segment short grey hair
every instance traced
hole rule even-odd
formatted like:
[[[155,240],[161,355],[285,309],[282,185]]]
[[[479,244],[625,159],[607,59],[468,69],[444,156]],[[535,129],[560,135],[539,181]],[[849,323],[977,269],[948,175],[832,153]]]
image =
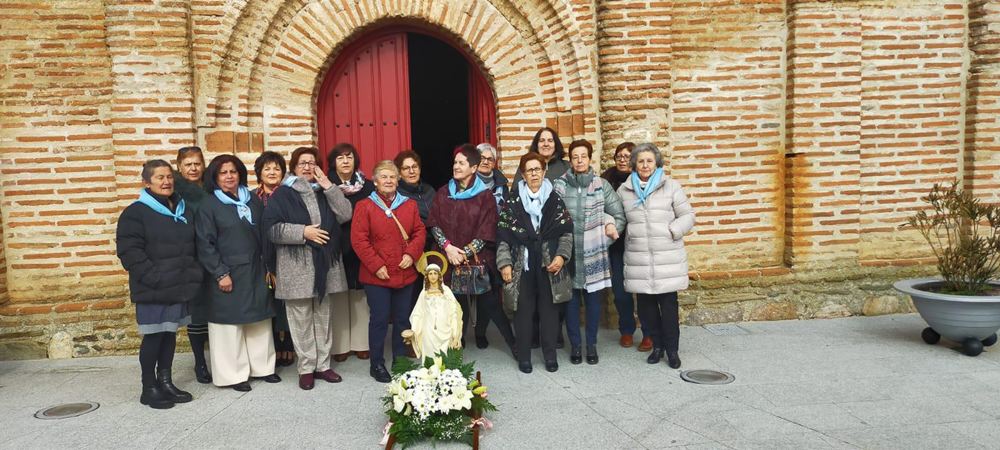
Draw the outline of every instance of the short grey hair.
[[[476,148],[479,151],[480,155],[487,151],[491,152],[495,160],[498,156],[497,151],[495,147],[489,143],[482,143],[476,146]]]
[[[142,180],[146,183],[151,183],[151,178],[156,168],[165,167],[169,169],[173,170],[172,166],[167,162],[161,159],[152,159],[143,164],[141,174]]]
[[[372,173],[372,177],[377,177],[378,173],[382,171],[387,171],[392,172],[398,179],[400,176],[399,171],[394,162],[390,160],[384,160],[378,162],[375,166]]]
[[[661,168],[663,165],[663,157],[660,151],[656,145],[652,143],[640,143],[632,151],[630,161],[630,167],[632,171],[636,170],[637,161],[640,154],[646,152],[650,152],[654,154],[655,163],[657,168]]]

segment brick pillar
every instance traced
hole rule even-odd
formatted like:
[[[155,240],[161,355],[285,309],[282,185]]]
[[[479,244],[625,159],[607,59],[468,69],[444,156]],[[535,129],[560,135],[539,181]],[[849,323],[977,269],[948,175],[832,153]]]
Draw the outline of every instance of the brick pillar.
[[[967,24],[966,2],[958,0],[897,0],[874,3],[862,3],[861,172],[860,258],[863,264],[894,264],[902,260],[928,256],[928,249],[922,238],[914,231],[900,232],[898,228],[916,210],[927,207],[922,200],[935,182],[948,182],[960,176],[963,145]]]
[[[668,121],[671,81],[671,20],[670,9],[665,2],[605,0],[598,2],[599,40],[598,45],[601,125],[604,147],[602,167],[613,165],[612,157],[615,147],[625,141],[642,142],[654,142],[664,150],[669,149]]]
[[[856,4],[819,1],[801,1],[792,4],[788,17],[789,28],[786,121],[785,196],[785,263],[792,266],[803,266],[857,264],[859,213],[861,79],[861,16]]]
[[[1000,2],[989,0],[976,0],[969,3],[969,48],[971,52],[971,67],[968,75],[964,172],[964,187],[972,190],[976,196],[988,202],[1000,203]]]
[[[139,174],[143,161],[154,158],[161,158],[172,162],[179,147],[196,144],[193,122],[192,84],[188,30],[189,6],[187,2],[160,0],[139,3],[128,0],[108,0],[106,25],[112,62],[114,85],[111,109],[115,151],[115,171],[117,195],[124,205],[134,200],[141,185]]]
[[[693,270],[730,270],[780,266],[783,260],[784,220],[782,210],[785,102],[785,76],[784,69],[786,26],[784,2],[760,1],[737,2],[695,1],[673,3],[671,10],[671,61],[670,172],[686,190],[699,217],[693,236],[686,238]]]

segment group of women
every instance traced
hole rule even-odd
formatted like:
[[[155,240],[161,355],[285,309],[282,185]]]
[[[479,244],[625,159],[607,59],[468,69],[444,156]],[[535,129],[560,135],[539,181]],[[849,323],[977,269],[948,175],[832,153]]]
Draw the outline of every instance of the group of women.
[[[117,232],[118,254],[128,275],[141,335],[142,404],[164,409],[193,398],[172,383],[171,370],[177,330],[187,325],[198,381],[249,392],[251,378],[277,384],[276,366],[296,364],[301,389],[313,389],[316,378],[333,383],[342,381],[331,365],[352,356],[369,360],[372,379],[390,382],[383,347],[390,328],[392,359],[413,356],[400,333],[410,328],[410,314],[423,282],[415,265],[427,249],[440,251],[452,267],[481,266],[487,278],[477,295],[458,295],[465,325],[477,310],[472,333],[478,348],[488,348],[487,327],[493,322],[524,373],[532,372],[531,349],[541,347],[546,370],[558,371],[556,348],[561,347],[562,323],[566,326],[571,364],[581,363],[598,364],[597,339],[601,290],[612,287],[619,316],[620,345],[631,348],[635,326],[632,294],[636,294],[644,338],[653,351],[646,360],[652,365],[665,357],[671,367],[679,367],[677,291],[687,288],[687,263],[682,238],[694,225],[693,211],[679,184],[664,174],[662,156],[654,144],[623,144],[615,150],[615,165],[599,177],[592,168],[593,147],[585,140],[574,141],[566,153],[555,131],[546,127],[536,133],[528,153],[521,158],[512,186],[498,168],[499,152],[489,144],[458,146],[453,155],[452,179],[436,190],[421,179],[421,158],[413,151],[403,151],[392,161],[378,162],[370,179],[359,170],[359,154],[351,144],[339,144],[326,155],[332,179],[321,170],[319,150],[304,146],[293,151],[287,169],[282,155],[266,151],[255,161],[256,189],[249,188],[247,168],[234,155],[218,155],[205,167],[202,150],[189,146],[178,151],[176,172],[165,160],[150,160],[142,168],[143,185],[137,201],[122,211]],[[580,329],[581,307],[584,311],[585,344]],[[203,352],[208,341],[211,371]],[[443,274],[449,284],[454,268]]]

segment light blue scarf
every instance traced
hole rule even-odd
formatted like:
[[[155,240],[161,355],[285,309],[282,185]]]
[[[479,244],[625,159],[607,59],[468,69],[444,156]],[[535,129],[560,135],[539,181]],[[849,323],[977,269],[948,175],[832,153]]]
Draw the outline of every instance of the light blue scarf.
[[[641,182],[638,174],[635,170],[630,177],[633,189],[636,193],[637,199],[635,206],[642,205],[648,198],[659,184],[660,181],[663,175],[663,168],[657,168],[650,177],[645,188],[641,188]]]
[[[300,178],[295,175],[288,175],[282,183],[282,185],[290,187]],[[315,191],[320,189],[319,183],[310,183],[311,189]]]
[[[238,189],[238,200],[234,200],[223,192],[221,189],[216,189],[214,192],[215,197],[224,204],[236,206],[237,211],[240,218],[247,221],[249,224],[253,225],[251,209],[248,204],[251,198],[250,190],[245,186],[240,185]]]
[[[138,202],[147,206],[157,213],[173,218],[175,222],[181,222],[187,224],[187,220],[183,215],[185,211],[185,202],[182,198],[177,205],[174,212],[172,212],[164,205],[155,199],[146,189],[142,189],[139,195]]]
[[[386,214],[386,216],[391,218],[393,215],[392,211],[396,209],[409,199],[409,198],[397,192],[395,198],[390,206],[386,206],[384,202],[377,192],[373,191],[368,197],[371,200]]]
[[[486,190],[486,184],[477,176],[473,176],[473,181],[472,185],[462,192],[457,192],[457,182],[453,179],[450,180],[448,184],[449,194],[449,198],[459,200],[469,199],[474,197],[485,190]]]
[[[520,199],[525,210],[529,215],[533,226],[536,231],[539,229],[542,218],[542,209],[553,190],[553,184],[547,179],[543,179],[541,186],[537,193],[532,193],[524,180],[520,180],[518,190]]]

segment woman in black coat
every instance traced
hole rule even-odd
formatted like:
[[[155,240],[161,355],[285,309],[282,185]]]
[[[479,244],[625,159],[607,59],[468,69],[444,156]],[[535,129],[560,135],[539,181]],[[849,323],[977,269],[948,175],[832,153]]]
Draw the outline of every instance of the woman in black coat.
[[[190,324],[189,302],[198,294],[203,273],[196,260],[194,220],[191,213],[186,210],[184,200],[174,192],[174,180],[170,164],[162,160],[150,160],[142,167],[142,178],[146,188],[140,191],[139,199],[124,210],[119,219],[116,234],[116,252],[128,274],[131,299],[135,306],[139,334],[143,336],[139,355],[142,377],[141,403],[157,409],[171,408],[174,404],[192,401],[192,395],[173,386],[171,372],[178,327]]]
[[[350,241],[352,221],[341,224],[340,245],[348,288],[346,292],[335,293],[332,306],[333,360],[339,362],[345,361],[352,352],[360,359],[367,360],[369,355],[368,325],[370,321],[370,312],[364,288],[359,280],[360,260],[354,251]],[[327,157],[330,180],[335,183],[354,208],[359,202],[367,198],[374,190],[374,185],[360,169],[359,155],[355,147],[348,143],[339,143],[332,148]]]
[[[205,186],[210,195],[199,208],[196,225],[199,261],[216,283],[210,283],[207,292],[210,350],[214,384],[245,392],[251,389],[248,380],[252,377],[271,383],[281,382],[275,371],[275,354],[271,331],[271,319],[274,315],[273,306],[269,299],[262,253],[261,233],[259,228],[262,215],[262,202],[247,188],[247,171],[245,165],[233,155],[220,155],[213,159],[206,172]]]

